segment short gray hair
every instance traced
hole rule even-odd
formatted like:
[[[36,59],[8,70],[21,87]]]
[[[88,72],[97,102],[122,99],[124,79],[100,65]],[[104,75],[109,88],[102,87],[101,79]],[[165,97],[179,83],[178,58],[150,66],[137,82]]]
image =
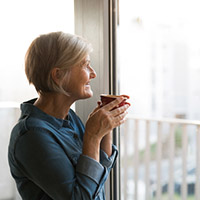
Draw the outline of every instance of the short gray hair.
[[[50,33],[41,35],[34,40],[31,44],[27,51],[25,58],[25,72],[29,83],[34,85],[38,93],[53,92],[63,92],[63,89],[54,82],[51,76],[52,69],[56,67],[61,69],[66,70],[66,74],[70,72],[70,68],[75,65],[79,64],[84,58],[87,54],[91,53],[92,49],[91,44],[86,41],[86,40],[79,36],[67,33],[59,32],[54,32]]]

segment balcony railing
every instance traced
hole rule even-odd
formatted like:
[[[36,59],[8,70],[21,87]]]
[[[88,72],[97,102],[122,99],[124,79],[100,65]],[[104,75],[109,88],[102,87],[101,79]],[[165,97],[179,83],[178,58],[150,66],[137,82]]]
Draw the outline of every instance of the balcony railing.
[[[141,118],[129,115],[121,130],[120,137],[121,135],[121,161],[122,165],[121,176],[122,200],[150,200],[152,199],[161,200],[193,199],[200,200],[200,121],[195,121],[180,119],[161,119]]]

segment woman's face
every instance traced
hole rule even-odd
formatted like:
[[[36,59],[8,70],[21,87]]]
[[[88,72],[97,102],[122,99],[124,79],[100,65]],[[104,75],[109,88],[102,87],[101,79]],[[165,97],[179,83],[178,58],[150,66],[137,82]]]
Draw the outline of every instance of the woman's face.
[[[63,89],[71,95],[69,96],[76,100],[81,99],[83,99],[91,97],[93,94],[90,84],[91,79],[95,78],[96,77],[96,73],[90,65],[90,58],[88,54],[82,61],[81,63],[77,65],[72,67],[70,73],[69,79],[65,81],[64,79],[63,84]]]

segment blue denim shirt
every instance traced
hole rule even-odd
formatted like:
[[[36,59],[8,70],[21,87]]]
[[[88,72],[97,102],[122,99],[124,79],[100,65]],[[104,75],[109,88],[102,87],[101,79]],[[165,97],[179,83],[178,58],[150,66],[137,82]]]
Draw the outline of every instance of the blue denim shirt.
[[[78,116],[70,109],[67,120],[58,119],[43,112],[33,105],[35,98],[33,100],[26,102],[21,105],[22,114],[18,122],[12,131],[10,140],[8,156],[11,173],[16,182],[18,190],[23,199],[28,200],[40,200],[38,199],[47,200],[51,199],[58,200],[79,200],[83,199],[87,200],[94,199],[102,200],[105,199],[104,190],[104,184],[114,163],[117,156],[117,151],[115,146],[113,144],[113,153],[111,157],[108,157],[106,153],[101,150],[100,153],[100,163],[89,157],[82,154],[82,149],[84,130],[84,126]]]

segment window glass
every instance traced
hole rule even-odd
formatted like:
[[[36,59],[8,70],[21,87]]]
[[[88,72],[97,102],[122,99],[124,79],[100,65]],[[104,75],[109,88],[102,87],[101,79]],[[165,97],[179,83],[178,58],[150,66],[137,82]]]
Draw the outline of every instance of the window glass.
[[[198,11],[199,1],[191,0],[193,1],[186,0],[182,1],[178,0],[159,1],[159,0],[129,0],[125,1],[119,1],[120,22],[118,34],[118,48],[120,68],[120,83],[121,91],[130,95],[133,105],[131,109],[131,113],[141,115],[145,115],[171,117],[183,117],[189,119],[200,119],[200,110],[195,108],[200,107],[200,87],[199,83],[200,71],[200,30],[198,27],[200,14]]]
[[[1,57],[0,58],[0,101],[12,101],[21,102],[36,95],[35,89],[29,85],[24,72],[24,58],[26,51],[33,39],[34,39],[39,35],[45,33],[56,31],[61,31],[73,33],[74,29],[73,2],[72,0],[29,0],[17,0],[19,1],[11,0],[5,1],[0,1],[0,19],[1,23],[0,52]]]
[[[0,113],[0,125],[1,129],[0,134],[0,159],[1,157],[0,166],[0,199],[21,199],[16,191],[16,186],[11,176],[8,165],[7,156],[8,143],[11,130],[19,117],[19,112],[18,107],[21,102],[37,97],[34,87],[29,85],[24,72],[24,60],[25,54],[30,44],[35,38],[41,34],[56,31],[62,31],[72,33],[74,32],[74,0],[2,0],[0,3],[0,24],[1,28],[0,41]]]
[[[199,82],[200,74],[200,31],[199,27],[200,13],[198,10],[199,6],[199,1],[191,0],[119,0],[119,20],[117,44],[118,48],[119,78],[120,93],[130,95],[131,106],[129,110],[129,115],[125,124],[121,128],[121,188],[122,199],[126,200],[171,199],[194,199],[195,193],[195,170],[199,161],[198,154],[197,132],[199,133],[198,125],[200,118],[200,86]],[[190,120],[187,125],[184,119]],[[194,123],[190,124],[191,120],[196,120]],[[176,120],[181,118],[183,121]]]

